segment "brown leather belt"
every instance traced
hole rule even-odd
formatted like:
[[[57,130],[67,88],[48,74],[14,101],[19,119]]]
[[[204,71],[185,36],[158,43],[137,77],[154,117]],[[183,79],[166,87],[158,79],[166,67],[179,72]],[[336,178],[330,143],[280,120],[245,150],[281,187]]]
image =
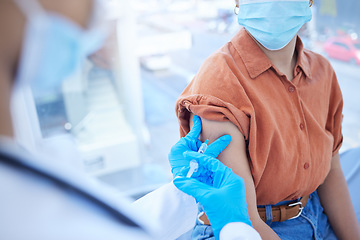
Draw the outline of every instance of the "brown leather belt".
[[[276,206],[272,206],[272,218],[273,216],[272,222],[281,222],[287,220],[294,219],[300,216],[302,212],[303,209],[307,203],[309,196],[310,195],[308,195],[301,198],[300,201],[292,203],[285,205]],[[261,219],[265,222],[266,222],[266,211],[265,207],[258,207],[258,212]],[[206,225],[210,225],[210,223],[205,213],[198,218]]]

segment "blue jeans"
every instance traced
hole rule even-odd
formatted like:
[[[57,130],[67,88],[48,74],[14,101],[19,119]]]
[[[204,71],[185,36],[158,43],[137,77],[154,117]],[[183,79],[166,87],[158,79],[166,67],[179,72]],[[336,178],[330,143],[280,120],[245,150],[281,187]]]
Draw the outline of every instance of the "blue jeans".
[[[302,213],[298,218],[281,222],[269,222],[267,223],[275,232],[282,240],[297,240],[312,239],[319,240],[324,239],[328,240],[337,239],[331,227],[320,203],[319,198],[316,191],[311,194],[307,203]],[[192,240],[201,240],[206,239],[215,240],[211,226],[203,225],[197,221],[192,234]]]

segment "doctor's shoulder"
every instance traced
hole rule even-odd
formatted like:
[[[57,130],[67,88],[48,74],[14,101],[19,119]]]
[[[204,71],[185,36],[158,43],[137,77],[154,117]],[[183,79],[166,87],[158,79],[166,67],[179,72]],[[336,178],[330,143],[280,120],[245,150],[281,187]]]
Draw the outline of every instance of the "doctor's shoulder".
[[[0,189],[2,193],[0,208],[0,222],[1,228],[0,239],[104,239],[115,239],[138,236],[136,239],[149,239],[148,234],[138,229],[142,227],[128,227],[134,218],[131,215],[131,211],[125,211],[130,205],[116,198],[117,204],[108,196],[99,196],[100,192],[94,184],[90,184],[80,176],[71,176],[72,173],[53,175],[52,170],[41,160],[35,158],[24,160],[15,155],[0,153]],[[68,176],[70,179],[63,179],[62,176]],[[104,191],[100,191],[107,195],[112,195]],[[33,160],[33,164],[27,161]]]

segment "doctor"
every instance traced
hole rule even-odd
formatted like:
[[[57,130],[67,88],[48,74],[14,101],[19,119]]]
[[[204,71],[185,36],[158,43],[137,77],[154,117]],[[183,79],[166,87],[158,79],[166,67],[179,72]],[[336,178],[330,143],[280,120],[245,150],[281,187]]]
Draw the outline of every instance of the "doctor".
[[[100,24],[99,1],[89,0],[0,0],[0,9],[0,94],[0,239],[174,239],[194,226],[197,212],[195,199],[207,208],[206,213],[212,225],[217,239],[260,239],[258,233],[252,228],[247,212],[243,180],[216,159],[218,155],[230,142],[229,136],[223,136],[209,146],[206,154],[196,153],[201,143],[198,139],[201,129],[201,120],[195,116],[193,130],[173,147],[169,155],[169,160],[176,180],[147,195],[133,204],[127,199],[114,194],[111,190],[60,163],[32,155],[15,143],[12,123],[10,101],[13,93],[18,89],[29,87],[29,83],[58,84],[73,71],[81,60],[99,47],[103,39]],[[191,159],[196,159],[199,164],[199,170],[190,178],[185,177]]]

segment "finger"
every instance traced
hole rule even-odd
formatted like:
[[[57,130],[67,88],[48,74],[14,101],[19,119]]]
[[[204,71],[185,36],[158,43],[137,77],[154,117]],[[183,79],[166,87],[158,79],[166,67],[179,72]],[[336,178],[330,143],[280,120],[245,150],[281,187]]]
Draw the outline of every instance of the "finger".
[[[231,141],[231,136],[229,135],[225,135],[219,138],[208,146],[205,152],[206,154],[211,156],[215,158],[228,146]]]
[[[189,195],[193,197],[198,201],[200,202],[202,198],[202,197],[206,196],[209,191],[211,191],[212,187],[197,180],[192,178],[180,177],[178,177],[173,180],[174,185],[180,190]]]
[[[193,126],[191,130],[187,135],[186,137],[194,139],[198,139],[200,135],[202,128],[202,123],[200,117],[199,117],[196,115],[194,115],[193,120],[194,125]]]
[[[185,177],[187,174],[190,168],[189,166],[184,166],[174,174],[174,172],[172,173],[176,176],[175,177],[179,176],[180,177]]]
[[[203,171],[203,170],[198,168],[198,169],[193,172],[191,176],[191,178],[197,179],[199,181],[203,183],[205,183],[212,186],[212,174],[209,174],[209,171]],[[180,177],[186,177],[190,169],[190,167],[182,167],[177,173],[175,176],[175,177],[179,176]]]
[[[218,171],[214,172],[213,177],[213,187],[218,188],[220,188],[226,175],[226,170],[224,171]]]
[[[200,153],[193,151],[185,151],[183,154],[184,159],[186,159],[188,161],[193,159],[197,160],[201,160],[202,161],[207,158],[211,158],[210,156]]]
[[[233,174],[235,175],[230,168],[227,167],[217,159],[206,155],[195,152],[188,151],[184,153],[184,158],[189,160],[189,161],[193,159],[197,161],[199,166],[198,167],[198,176],[200,176],[195,178],[199,179],[201,176],[204,180],[204,176],[208,176],[208,179],[205,178],[205,182],[215,188],[220,188],[222,185],[226,180],[225,179]]]

